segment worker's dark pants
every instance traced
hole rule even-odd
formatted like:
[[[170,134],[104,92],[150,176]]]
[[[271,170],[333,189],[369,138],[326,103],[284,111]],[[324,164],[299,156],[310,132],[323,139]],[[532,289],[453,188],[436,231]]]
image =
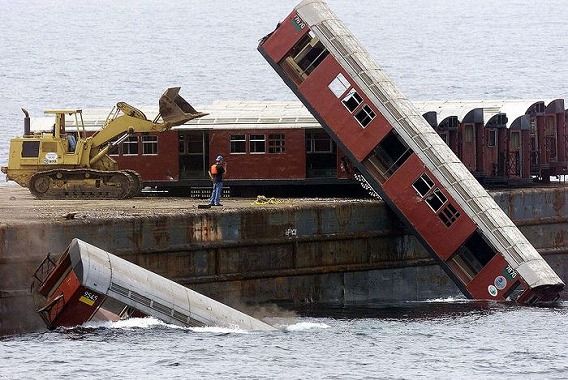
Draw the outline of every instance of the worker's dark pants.
[[[209,200],[209,204],[214,205],[219,205],[220,203],[221,193],[222,195],[223,182],[221,181],[219,182],[214,182],[211,196]]]

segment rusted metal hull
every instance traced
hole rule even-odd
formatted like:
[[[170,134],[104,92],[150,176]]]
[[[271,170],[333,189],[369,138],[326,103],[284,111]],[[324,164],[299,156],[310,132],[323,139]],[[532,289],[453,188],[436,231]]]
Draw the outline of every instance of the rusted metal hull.
[[[420,300],[460,295],[458,289],[418,242],[400,224],[398,220],[381,201],[346,201],[344,202],[308,203],[302,206],[265,208],[248,207],[231,210],[214,210],[182,216],[178,215],[142,214],[138,217],[68,221],[64,223],[0,224],[0,334],[17,333],[42,328],[44,324],[36,313],[29,286],[34,271],[47,252],[62,252],[74,236],[88,241],[125,259],[213,298],[247,312],[254,311],[254,304],[358,304]],[[568,190],[564,188],[543,188],[493,193],[494,198],[564,281],[568,280]],[[242,309],[241,305],[250,305],[251,309]],[[565,291],[561,297],[568,298]]]

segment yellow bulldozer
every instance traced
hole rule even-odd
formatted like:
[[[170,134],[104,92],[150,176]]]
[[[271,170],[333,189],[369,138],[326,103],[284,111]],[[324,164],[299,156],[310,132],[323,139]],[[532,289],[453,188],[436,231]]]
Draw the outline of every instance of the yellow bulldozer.
[[[35,197],[41,199],[123,199],[138,195],[142,188],[141,177],[133,170],[119,170],[116,162],[107,154],[115,147],[123,142],[133,133],[148,132],[153,133],[162,132],[193,119],[207,115],[197,111],[179,95],[179,87],[166,89],[159,101],[159,114],[150,121],[142,111],[124,102],[119,102],[109,114],[102,128],[89,136],[83,122],[82,111],[78,109],[61,109],[44,111],[48,115],[54,115],[55,120],[52,131],[32,133],[29,114],[24,108],[24,136],[11,139],[9,153],[8,166],[0,169],[9,179],[28,189]],[[76,131],[66,131],[66,117],[74,118]]]

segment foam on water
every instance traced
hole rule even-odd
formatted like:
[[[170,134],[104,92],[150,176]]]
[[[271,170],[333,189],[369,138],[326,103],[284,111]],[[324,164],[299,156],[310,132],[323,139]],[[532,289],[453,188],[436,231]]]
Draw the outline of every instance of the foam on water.
[[[93,321],[87,322],[81,327],[92,328],[124,329],[146,329],[159,327],[176,328],[183,328],[176,325],[166,323],[160,320],[153,317],[145,317],[143,318],[131,318],[115,321]]]
[[[225,327],[192,327],[188,329],[190,330],[199,333],[203,333],[226,334],[230,334],[234,333],[239,334],[247,334],[251,331],[244,330],[238,327],[229,328]]]
[[[92,328],[122,329],[126,330],[131,329],[151,329],[158,328],[179,329],[183,329],[198,333],[203,333],[226,334],[233,333],[246,334],[250,331],[244,330],[237,326],[231,327],[218,327],[214,326],[196,327],[184,327],[172,324],[169,324],[153,317],[145,317],[143,318],[131,318],[115,321],[88,321],[79,327]]]
[[[304,331],[316,329],[327,329],[331,327],[325,323],[315,322],[300,322],[286,327],[287,332],[288,331]]]

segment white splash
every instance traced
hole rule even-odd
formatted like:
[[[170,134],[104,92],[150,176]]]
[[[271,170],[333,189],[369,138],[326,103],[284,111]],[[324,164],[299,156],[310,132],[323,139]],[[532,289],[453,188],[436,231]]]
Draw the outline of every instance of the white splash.
[[[145,317],[143,318],[130,318],[122,320],[114,321],[91,321],[86,323],[82,325],[83,327],[94,328],[124,329],[141,328],[145,329],[148,328],[160,327],[177,328],[182,328],[172,324],[168,324],[162,321],[152,317]]]
[[[433,303],[457,303],[472,302],[469,299],[458,296],[454,297],[450,296],[451,297],[430,299],[420,302]]]
[[[295,324],[287,326],[286,329],[288,331],[302,331],[314,329],[325,329],[330,328],[330,326],[324,323],[306,322],[300,322]]]
[[[226,334],[233,333],[244,334],[248,334],[249,332],[250,331],[240,329],[239,327],[235,327],[231,328],[227,327],[209,327],[205,326],[207,327],[193,327],[188,329],[192,331],[199,333],[205,333]]]
[[[159,327],[178,329],[186,329],[198,333],[205,333],[226,334],[233,333],[246,334],[250,332],[236,326],[232,327],[211,327],[207,326],[203,327],[183,327],[172,324],[169,324],[153,317],[145,317],[143,318],[131,318],[115,321],[89,321],[82,325],[82,327],[91,328],[125,329],[149,329]]]

